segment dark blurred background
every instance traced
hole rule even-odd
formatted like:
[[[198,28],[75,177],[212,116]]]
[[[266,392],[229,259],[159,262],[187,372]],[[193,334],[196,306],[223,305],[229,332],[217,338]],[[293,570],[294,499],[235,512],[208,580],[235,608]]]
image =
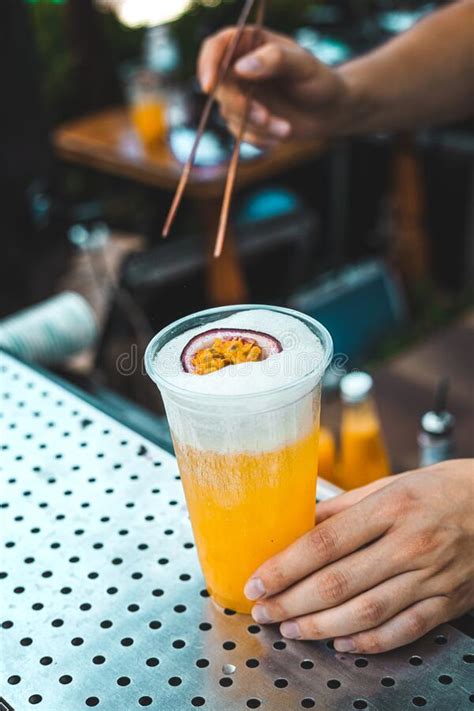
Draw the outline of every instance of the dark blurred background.
[[[292,305],[319,317],[335,335],[336,350],[348,357],[350,366],[382,360],[445,323],[471,304],[474,267],[474,124],[469,122],[403,135],[376,135],[313,147],[301,155],[289,148],[278,160],[246,148],[242,160],[244,176],[234,199],[228,249],[219,266],[209,258],[222,181],[232,142],[216,111],[199,156],[195,186],[190,190],[169,240],[162,241],[160,233],[182,162],[186,157],[204,100],[194,78],[195,60],[203,38],[237,19],[242,3],[230,0],[3,0],[0,30],[0,79],[4,102],[0,117],[0,227],[4,248],[0,271],[2,291],[0,318],[67,290],[79,291],[91,305],[99,324],[99,338],[79,356],[50,358],[58,371],[90,388],[109,387],[150,406],[150,387],[137,364],[149,335],[174,318],[207,306],[244,300]],[[364,0],[329,2],[271,0],[266,25],[291,35],[323,61],[336,65],[371,49],[409,27],[441,3]],[[138,70],[150,72],[158,82],[166,107],[166,136],[159,146],[146,143],[130,113],[130,83]],[[130,378],[117,371],[118,359],[130,355]]]

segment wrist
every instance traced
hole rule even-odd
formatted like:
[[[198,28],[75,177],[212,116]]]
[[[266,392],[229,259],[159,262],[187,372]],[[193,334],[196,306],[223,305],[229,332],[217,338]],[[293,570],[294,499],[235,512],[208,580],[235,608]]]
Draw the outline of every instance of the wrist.
[[[336,135],[340,136],[368,132],[376,130],[378,110],[376,100],[371,94],[367,85],[364,68],[364,60],[355,60],[340,67],[337,71],[338,76],[343,86],[341,97],[338,120],[335,127]]]

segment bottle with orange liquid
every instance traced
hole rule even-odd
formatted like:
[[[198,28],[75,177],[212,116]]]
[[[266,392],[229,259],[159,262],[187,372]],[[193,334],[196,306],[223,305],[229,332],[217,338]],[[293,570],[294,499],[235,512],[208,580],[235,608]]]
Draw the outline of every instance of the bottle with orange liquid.
[[[354,372],[342,378],[340,385],[340,390],[343,406],[341,429],[341,453],[338,474],[338,484],[343,488],[349,490],[365,485],[377,479],[391,474],[386,448],[384,442],[378,413],[372,396],[373,380],[369,374],[361,372]]]
[[[319,434],[318,451],[318,474],[325,479],[335,483],[335,460],[336,450],[334,437],[331,431],[326,427],[321,427]]]

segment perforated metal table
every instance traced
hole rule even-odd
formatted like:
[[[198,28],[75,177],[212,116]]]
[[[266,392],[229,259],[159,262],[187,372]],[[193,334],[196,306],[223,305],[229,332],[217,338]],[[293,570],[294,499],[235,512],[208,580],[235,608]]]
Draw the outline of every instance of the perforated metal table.
[[[304,708],[332,711],[356,709],[395,711],[425,706],[434,710],[474,708],[473,640],[448,624],[408,647],[381,656],[359,657],[335,653],[330,643],[284,642],[275,627],[261,628],[246,617],[217,609],[207,597],[195,552],[174,457],[58,383],[5,354],[0,354],[1,456],[0,692],[5,708],[23,711],[36,706],[44,711],[78,711],[96,706],[103,711],[130,711],[148,706],[161,711],[183,711],[200,706],[212,711],[265,708],[271,711],[291,711]]]

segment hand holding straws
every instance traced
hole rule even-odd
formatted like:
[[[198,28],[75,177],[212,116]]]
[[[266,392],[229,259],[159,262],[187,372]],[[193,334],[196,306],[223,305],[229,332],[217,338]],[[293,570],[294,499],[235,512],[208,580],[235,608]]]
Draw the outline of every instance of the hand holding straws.
[[[233,38],[226,50],[221,63],[217,79],[212,90],[209,95],[199,122],[196,137],[187,161],[183,169],[173,201],[170,208],[162,233],[163,237],[167,237],[170,231],[182,198],[195,160],[198,147],[208,122],[212,106],[216,98],[217,90],[226,77],[243,33],[249,16],[256,0],[246,0],[237,24],[237,28]],[[235,143],[227,176],[213,257],[219,257],[222,252],[227,227],[232,196],[237,173],[240,149],[248,118],[253,93],[251,89],[248,93],[240,127]],[[258,0],[258,6],[252,45],[256,46],[263,22],[265,9],[265,0]]]

